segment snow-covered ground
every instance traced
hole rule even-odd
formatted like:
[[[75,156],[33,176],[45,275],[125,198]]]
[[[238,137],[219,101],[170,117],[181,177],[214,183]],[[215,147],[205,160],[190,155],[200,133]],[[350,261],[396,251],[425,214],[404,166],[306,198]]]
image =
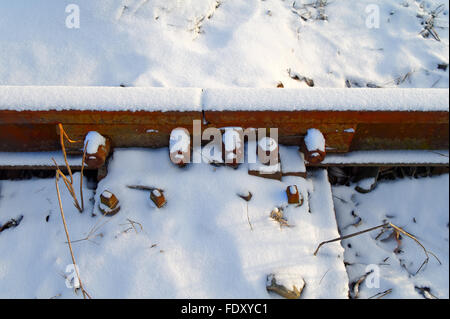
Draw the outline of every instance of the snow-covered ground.
[[[448,1],[438,0],[363,0],[357,1],[339,0],[331,1],[323,7],[323,12],[305,4],[317,2],[312,0],[160,0],[110,0],[98,1],[82,0],[72,1],[80,8],[80,28],[67,29],[65,21],[70,14],[65,12],[67,1],[52,0],[32,1],[31,0],[0,1],[0,85],[21,85],[120,86],[191,87],[275,87],[280,82],[291,88],[307,87],[307,82],[317,87],[375,86],[394,87],[449,88],[449,70],[438,69],[438,64],[448,64],[449,45],[448,38]],[[445,7],[435,20],[435,29],[441,41],[419,35],[423,28],[423,22],[441,3]],[[379,28],[368,28],[376,23],[376,11],[379,10]],[[321,12],[327,17],[327,21],[318,19]]]
[[[246,163],[236,169],[199,164],[193,164],[181,169],[170,162],[168,148],[156,150],[132,149],[115,150],[108,174],[98,185],[96,194],[85,186],[84,195],[87,206],[83,215],[77,212],[67,191],[62,189],[65,214],[84,286],[93,298],[144,298],[269,298],[277,296],[266,292],[266,279],[271,273],[288,286],[304,280],[306,284],[302,298],[346,298],[348,294],[348,280],[343,261],[344,250],[337,242],[322,248],[318,257],[312,255],[319,242],[339,236],[334,214],[331,190],[325,170],[316,171],[308,180],[300,177],[285,177],[282,182],[248,175]],[[65,287],[65,277],[74,273],[65,269],[71,262],[57,201],[54,179],[36,179],[24,181],[0,181],[0,214],[1,222],[24,215],[21,223],[15,228],[8,229],[0,233],[0,297],[8,298],[23,297],[31,298],[76,297],[73,290]],[[98,209],[100,193],[105,190],[113,192],[119,200],[121,209],[114,217],[102,217]],[[131,189],[126,186],[138,184],[162,188],[168,204],[158,210],[150,200],[148,191]],[[305,201],[302,206],[287,205],[286,186],[296,184]],[[292,227],[281,226],[269,216],[275,206],[284,207],[284,217]],[[237,194],[246,195],[249,190],[253,196],[248,203]],[[75,182],[79,180],[79,174],[74,175]],[[88,237],[89,240],[76,241]]]
[[[132,110],[149,107],[167,110],[175,108],[190,110],[254,107],[288,109],[310,107],[328,109],[337,107],[396,108],[448,110],[449,71],[448,0],[338,0],[330,1],[298,0],[74,0],[0,1],[0,108],[94,108],[101,104],[105,109],[126,106]],[[246,163],[235,169],[193,163],[182,169],[170,163],[168,148],[156,150],[132,149],[114,151],[108,174],[94,190],[88,179],[84,181],[85,213],[79,214],[61,182],[64,207],[75,254],[85,288],[95,298],[164,298],[275,298],[266,291],[266,277],[272,273],[286,286],[306,281],[302,298],[345,298],[355,293],[352,284],[360,280],[358,298],[378,297],[393,298],[449,297],[448,174],[439,177],[381,182],[373,192],[362,195],[353,190],[355,185],[330,187],[325,170],[317,170],[305,177],[284,176],[282,182],[248,175]],[[0,181],[0,227],[12,219],[20,220],[20,225],[0,232],[0,298],[77,298],[72,289],[66,287],[66,277],[74,274],[63,228],[53,179],[33,179],[24,181]],[[319,242],[378,225],[388,220],[414,235],[431,252],[429,262],[416,273],[425,258],[423,249],[409,237],[402,235],[400,251],[394,252],[398,241],[376,231],[323,246],[316,257],[312,254]],[[417,153],[390,152],[329,156],[327,161],[382,163],[389,156],[403,162],[417,162]],[[0,165],[50,163],[51,153],[33,155],[0,153]],[[113,217],[102,217],[99,211],[99,195],[107,189],[119,197],[121,211]],[[160,210],[153,206],[148,192],[127,188],[130,183],[163,188],[168,203]],[[304,163],[298,160],[296,150],[281,149],[283,172],[304,171]],[[305,201],[303,206],[287,205],[286,186],[298,185]],[[66,6],[71,2],[79,6],[81,28],[68,28]],[[364,278],[370,264],[379,268],[380,286],[369,288]],[[286,220],[295,227],[282,227],[269,216],[274,206],[283,206]],[[419,35],[436,8],[435,30],[440,39]],[[390,90],[391,99],[386,100],[383,92],[372,87],[395,88],[447,88],[431,92]],[[448,162],[448,150],[420,155],[419,163],[436,162],[436,157]],[[229,88],[277,88],[305,88],[309,93],[285,90],[234,91]],[[116,95],[111,88],[74,88],[69,86],[146,87],[128,88]],[[371,88],[346,94],[348,87]],[[325,93],[311,88],[343,88]],[[254,194],[248,203],[237,195]],[[11,87],[16,85],[65,87]],[[324,4],[319,10],[308,3]],[[148,87],[164,87],[169,89],[159,90]],[[77,172],[75,190],[79,189]]]
[[[390,289],[393,291],[383,298],[423,298],[422,292],[429,298],[449,298],[449,200],[448,196],[449,186],[449,174],[430,178],[396,180],[379,182],[375,190],[367,194],[361,194],[355,191],[354,186],[333,186],[333,196],[339,228],[342,235],[347,235],[388,222],[400,227],[412,235],[430,252],[428,263],[419,269],[426,258],[424,250],[411,238],[401,233],[400,252],[393,252],[399,246],[390,229],[380,236],[380,229],[341,241],[345,251],[345,259],[350,283],[356,283],[368,272],[377,267],[380,279],[378,287],[367,286],[363,280],[359,287],[359,298],[369,298]]]

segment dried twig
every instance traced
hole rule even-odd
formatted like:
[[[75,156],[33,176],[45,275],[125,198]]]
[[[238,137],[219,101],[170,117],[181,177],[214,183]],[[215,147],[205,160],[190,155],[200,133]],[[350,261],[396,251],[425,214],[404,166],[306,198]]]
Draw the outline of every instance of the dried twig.
[[[280,229],[284,226],[289,227],[293,227],[288,222],[283,216],[283,211],[281,207],[271,211],[270,217],[274,220],[277,221],[280,225]]]
[[[423,249],[426,256],[426,258],[420,267],[416,272],[414,275],[415,275],[422,269],[424,265],[428,263],[429,259],[429,254],[436,258],[437,261],[442,265],[441,261],[439,260],[435,254],[431,252],[426,250],[426,249],[414,236],[409,233],[405,231],[401,228],[392,224],[393,223],[389,223],[389,226],[393,228],[397,231],[411,238],[412,239]]]
[[[99,224],[106,215],[102,215],[98,222],[93,226],[87,235],[87,236],[81,239],[76,240],[72,241],[72,244],[75,243],[83,241],[89,241],[95,244],[98,244],[92,240],[91,239],[94,234],[102,227],[108,222],[111,220],[109,219],[105,221],[105,222],[100,225]],[[102,236],[101,235],[103,234],[99,234],[94,237]]]
[[[400,244],[399,239],[399,232],[409,237],[415,241],[424,251],[426,258],[414,275],[415,275],[422,269],[424,265],[428,263],[429,259],[429,255],[431,255],[442,265],[441,261],[437,257],[435,254],[429,251],[411,234],[407,232],[401,228],[391,223],[387,223],[377,226],[358,232],[337,238],[327,241],[321,242],[316,249],[314,253],[315,257],[322,245],[329,243],[346,239],[366,233],[379,228],[391,228],[394,230],[394,234],[396,238],[398,245],[397,250]],[[377,238],[380,236],[378,234]]]
[[[251,229],[252,232],[253,230],[253,228],[249,218],[248,207],[248,202],[246,203],[247,213],[247,220],[249,225]]]
[[[359,235],[364,233],[369,232],[376,229],[384,227],[388,227],[389,225],[390,224],[386,223],[384,224],[370,228],[365,230],[348,235],[337,238],[330,240],[322,242],[319,244],[314,253],[314,256],[316,256],[319,250],[322,246],[323,245],[329,243],[346,239]]]
[[[133,189],[147,191],[159,190],[162,194],[164,191],[165,190],[161,189],[155,187],[142,185],[127,185],[128,188]]]

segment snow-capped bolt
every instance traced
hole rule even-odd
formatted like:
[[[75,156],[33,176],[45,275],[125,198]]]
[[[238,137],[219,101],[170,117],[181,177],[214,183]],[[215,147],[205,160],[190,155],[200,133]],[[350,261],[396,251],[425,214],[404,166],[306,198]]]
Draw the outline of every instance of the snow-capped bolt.
[[[150,198],[157,207],[158,208],[160,208],[166,204],[166,201],[164,196],[160,190],[156,189],[153,189],[150,194]]]
[[[279,157],[279,148],[278,144],[276,140],[270,137],[261,137],[258,142],[257,153],[259,161],[264,165],[273,165],[278,163]]]
[[[105,161],[108,156],[110,151],[110,147],[111,143],[109,138],[103,136],[95,131],[90,131],[86,136],[84,141],[84,145],[86,148],[86,154],[85,163],[91,168],[98,168],[104,165]]]
[[[169,148],[170,158],[172,162],[180,167],[184,166],[190,162],[190,137],[189,133],[186,129],[182,128],[176,128],[171,131],[169,143]]]
[[[291,185],[286,188],[286,192],[289,204],[299,204],[300,202],[300,195],[298,189],[296,185]]]
[[[243,142],[242,138],[243,136],[243,132],[241,128],[229,128],[224,131],[223,138],[222,148],[223,160],[226,165],[236,168],[242,162],[243,158]]]
[[[312,164],[316,164],[322,162],[324,159],[326,154],[325,147],[325,139],[322,133],[318,129],[312,128],[308,130],[303,142],[302,149],[303,152],[307,161]]]
[[[120,210],[119,201],[115,195],[109,191],[108,190],[104,190],[100,196],[100,201],[99,208],[103,215],[111,216],[114,215]]]

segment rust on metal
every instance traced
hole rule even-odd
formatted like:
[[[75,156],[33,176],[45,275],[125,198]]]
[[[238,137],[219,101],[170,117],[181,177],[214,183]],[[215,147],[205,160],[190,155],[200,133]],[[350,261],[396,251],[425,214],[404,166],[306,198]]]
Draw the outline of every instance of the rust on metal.
[[[96,153],[92,154],[88,153],[87,152],[85,162],[89,168],[98,168],[102,167],[105,163],[108,156],[110,152],[110,146],[111,142],[109,137],[105,137],[105,141],[104,145],[99,145],[99,146]]]
[[[155,189],[150,192],[150,198],[157,208],[161,208],[162,207],[166,204],[166,200],[162,192],[162,191]]]
[[[203,129],[210,127],[274,128],[278,128],[279,144],[300,146],[308,128],[317,128],[325,135],[328,153],[359,150],[396,149],[447,149],[449,145],[449,113],[442,111],[435,112],[382,111],[218,111],[193,112],[103,111],[20,111],[0,110],[0,151],[44,151],[59,150],[57,123],[62,123],[68,135],[75,140],[82,140],[87,132],[96,131],[111,138],[111,147],[162,147],[168,145],[171,130],[178,127],[185,127],[191,134],[193,120],[204,120]],[[68,152],[80,154],[83,142],[68,145]]]
[[[286,192],[289,204],[299,204],[300,202],[300,195],[298,189],[296,185],[291,185],[286,188]]]

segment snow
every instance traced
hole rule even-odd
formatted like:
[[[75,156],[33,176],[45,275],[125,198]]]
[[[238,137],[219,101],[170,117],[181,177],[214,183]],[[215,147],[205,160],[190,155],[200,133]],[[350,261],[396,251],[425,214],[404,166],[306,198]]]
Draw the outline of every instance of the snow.
[[[247,160],[248,166],[251,171],[255,171],[264,174],[273,174],[281,171],[281,158],[277,163],[269,165],[262,164],[258,156],[256,155],[257,149],[256,145],[257,145],[256,141],[250,141],[245,145],[247,146],[246,151]],[[269,142],[270,146],[270,140],[266,140],[267,137],[261,139],[258,143],[260,145],[261,141],[263,141],[263,145],[267,145],[266,142]]]
[[[306,173],[306,170],[303,153],[299,151],[299,147],[294,146],[290,146],[280,145],[279,148],[281,167],[283,174],[298,173]]]
[[[38,1],[17,0],[0,2],[0,10],[3,14],[0,23],[0,47],[0,65],[7,66],[0,69],[0,85],[42,85],[105,86],[200,87],[274,87],[281,81],[285,88],[307,87],[307,83],[290,78],[288,71],[314,80],[315,87],[327,87],[344,88],[347,79],[354,87],[372,85],[387,87],[449,88],[449,70],[444,71],[437,68],[440,63],[448,63],[448,2],[440,0],[417,1],[413,0],[397,1],[388,0],[330,1],[324,9],[329,20],[315,20],[316,10],[308,7],[313,17],[305,22],[294,12],[301,10],[301,5],[312,1],[297,1],[293,9],[293,1],[265,0],[221,0],[219,8],[215,8],[216,0],[113,0],[101,1],[79,0],[75,2],[80,7],[80,29],[70,29],[65,26],[67,2],[56,0]],[[430,37],[426,39],[419,35],[424,18],[416,16],[435,9],[439,3],[444,3],[446,9],[435,19],[440,42]],[[377,4],[380,15],[380,28],[368,28],[365,21],[370,18],[365,10],[372,4]]]
[[[102,192],[101,196],[105,198],[109,198],[108,199],[112,197],[112,193],[106,190]]]
[[[65,162],[61,151],[57,151],[53,152],[0,152],[0,167],[23,166],[21,167],[32,166],[54,166],[52,159],[53,157],[58,165],[59,166],[65,166]],[[67,158],[69,165],[74,166],[81,166],[82,158],[81,156],[74,156],[68,155]]]
[[[439,176],[415,179],[404,179],[392,181],[381,181],[374,190],[367,194],[359,194],[354,189],[354,185],[333,187],[334,202],[339,229],[342,235],[346,235],[382,224],[387,221],[405,230],[417,238],[426,249],[437,256],[442,265],[430,254],[430,258],[427,264],[415,275],[426,257],[422,248],[412,239],[402,234],[400,254],[393,253],[398,243],[393,239],[388,240],[389,231],[377,239],[380,229],[341,241],[345,251],[345,261],[350,264],[347,267],[350,282],[355,282],[367,272],[367,265],[378,265],[380,277],[380,284],[378,288],[369,288],[364,283],[360,285],[360,298],[368,298],[380,292],[392,289],[391,293],[383,298],[422,298],[415,287],[429,287],[433,295],[439,298],[449,298],[449,232],[448,228],[449,218],[449,200],[448,196],[449,186],[449,174]]]
[[[291,194],[295,194],[297,193],[297,189],[296,186],[292,185],[290,186],[289,187],[289,193]]]
[[[29,110],[83,110],[116,111],[141,111],[145,110],[150,111],[197,111],[201,110],[200,102],[201,98],[201,89],[189,88],[152,88],[90,87],[49,86],[45,87],[33,86],[0,86],[0,109],[20,111]]]
[[[398,164],[435,164],[449,164],[449,150],[379,150],[377,151],[356,151],[340,154],[334,154],[328,153],[324,160],[321,164],[368,164],[381,164],[385,163]]]
[[[318,150],[324,152],[325,152],[325,139],[323,135],[318,129],[312,128],[307,130],[307,133],[304,139],[305,144],[308,151],[314,151]],[[314,154],[311,155],[314,156]]]
[[[89,154],[95,154],[98,152],[98,148],[101,146],[105,146],[106,144],[106,140],[102,135],[95,131],[91,131],[87,133],[87,134],[84,141],[84,144],[86,148],[86,153]]]
[[[203,89],[197,88],[165,88],[143,87],[138,88],[106,87],[80,87],[56,86],[52,87],[24,86],[0,86],[0,110],[70,110],[130,111],[216,111],[227,110],[231,111],[248,110],[260,111],[265,110],[290,111],[328,110],[353,111],[361,110],[370,111],[376,110],[395,111],[449,111],[449,89],[349,89],[327,88],[295,89],[252,88]]]
[[[154,189],[152,192],[154,196],[159,197],[161,196],[161,194],[158,190]]]
[[[361,110],[371,111],[375,110],[422,111],[449,111],[449,94],[448,89],[352,89],[322,88],[300,89],[273,89],[229,88],[223,89],[204,89],[203,97],[203,110],[277,110],[281,111],[332,110],[350,111]]]
[[[347,298],[348,280],[343,261],[344,250],[337,242],[324,247],[319,256],[312,256],[318,242],[338,236],[330,188],[325,171],[318,171],[309,179],[286,177],[282,182],[248,175],[246,163],[236,169],[199,164],[190,164],[182,170],[171,163],[167,148],[157,150],[139,149],[116,149],[106,177],[98,185],[95,196],[92,190],[84,189],[86,211],[82,214],[77,212],[67,191],[62,187],[64,210],[72,241],[84,238],[94,229],[89,239],[72,243],[84,286],[94,298],[278,298],[266,291],[266,276],[272,273],[291,278],[303,278],[307,285],[302,298]],[[0,181],[0,221],[10,220],[20,213],[25,216],[19,226],[0,233],[0,281],[0,297],[15,298],[50,298],[56,296],[63,298],[81,298],[65,286],[66,267],[71,261],[59,212],[53,179],[35,179],[24,181]],[[104,217],[99,214],[100,193],[106,189],[115,194],[122,205],[120,212],[113,217]],[[164,189],[167,203],[162,209],[153,208],[147,192],[131,189],[125,185],[147,185]],[[286,204],[285,187],[296,184],[306,201],[301,207]],[[283,215],[293,227],[282,227],[270,217],[272,207],[283,207]],[[245,191],[252,191],[253,197],[248,203],[236,195]],[[129,221],[137,222],[135,231]],[[78,182],[79,174],[75,173],[73,178]],[[50,214],[49,222],[44,218]]]
[[[376,183],[376,178],[374,177],[370,178],[367,178],[360,181],[359,181],[357,185],[364,190],[370,190],[372,186]]]

